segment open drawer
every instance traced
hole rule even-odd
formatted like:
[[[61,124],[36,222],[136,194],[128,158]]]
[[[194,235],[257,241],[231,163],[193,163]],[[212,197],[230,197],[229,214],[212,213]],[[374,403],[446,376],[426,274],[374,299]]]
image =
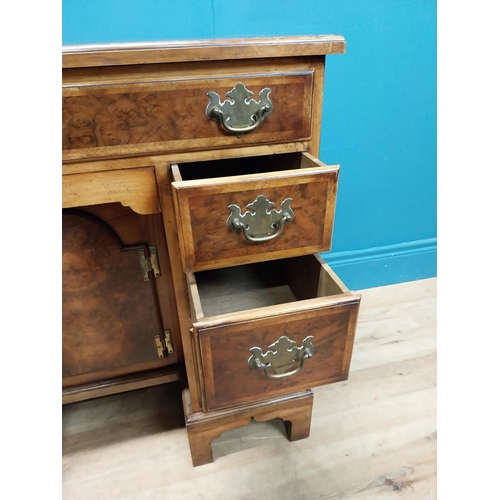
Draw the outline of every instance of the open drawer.
[[[318,255],[305,256],[215,270],[187,274],[191,306],[193,345],[200,375],[201,397],[206,411],[273,397],[347,379],[348,375],[361,296],[350,292]]]
[[[174,199],[184,270],[191,271],[212,269],[315,253],[330,250],[331,245],[339,167],[327,166],[309,154],[297,152],[291,153],[186,163],[172,165]]]

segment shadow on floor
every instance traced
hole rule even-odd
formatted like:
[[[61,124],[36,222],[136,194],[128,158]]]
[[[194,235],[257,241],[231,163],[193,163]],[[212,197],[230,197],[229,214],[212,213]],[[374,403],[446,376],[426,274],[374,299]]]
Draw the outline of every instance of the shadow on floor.
[[[85,401],[64,405],[62,409],[62,453],[67,454],[107,446],[180,428],[184,426],[184,418],[181,394],[181,385],[178,381],[171,383]]]

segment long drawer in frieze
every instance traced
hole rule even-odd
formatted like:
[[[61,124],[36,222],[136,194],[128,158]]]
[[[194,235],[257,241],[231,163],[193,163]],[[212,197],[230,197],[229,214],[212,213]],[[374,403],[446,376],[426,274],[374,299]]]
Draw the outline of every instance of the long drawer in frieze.
[[[173,78],[166,69],[163,79],[160,74],[154,81],[143,81],[145,77],[141,74],[118,82],[111,79],[107,82],[104,76],[92,83],[68,82],[63,85],[62,114],[62,130],[63,160],[72,160],[148,154],[177,151],[191,151],[215,148],[307,140],[311,137],[314,70],[310,69],[296,72],[280,73],[224,75],[213,77]]]

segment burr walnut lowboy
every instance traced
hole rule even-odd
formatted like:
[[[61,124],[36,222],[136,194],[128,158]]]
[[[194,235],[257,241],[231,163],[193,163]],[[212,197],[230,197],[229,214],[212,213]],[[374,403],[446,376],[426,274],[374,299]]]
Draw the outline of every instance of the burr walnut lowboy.
[[[211,442],[223,432],[255,420],[283,419],[290,441],[309,436],[314,386],[345,380],[348,374],[361,296],[351,293],[317,253],[330,250],[340,167],[318,161],[325,55],[345,53],[345,40],[340,36],[289,37],[66,47],[63,51],[62,223],[63,227],[63,404],[177,380],[184,382],[183,400],[187,432],[194,466],[212,461]]]

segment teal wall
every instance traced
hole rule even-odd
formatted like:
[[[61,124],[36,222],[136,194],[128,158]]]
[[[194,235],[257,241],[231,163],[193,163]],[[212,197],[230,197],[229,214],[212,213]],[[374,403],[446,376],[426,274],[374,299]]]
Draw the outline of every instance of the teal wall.
[[[320,158],[323,162],[341,164],[340,183],[332,251],[322,255],[351,289],[360,289],[436,276],[436,0],[299,0],[236,0],[201,0],[195,1],[145,0],[63,0],[63,44],[71,44],[313,34],[342,34],[347,40],[347,54],[327,56]]]

